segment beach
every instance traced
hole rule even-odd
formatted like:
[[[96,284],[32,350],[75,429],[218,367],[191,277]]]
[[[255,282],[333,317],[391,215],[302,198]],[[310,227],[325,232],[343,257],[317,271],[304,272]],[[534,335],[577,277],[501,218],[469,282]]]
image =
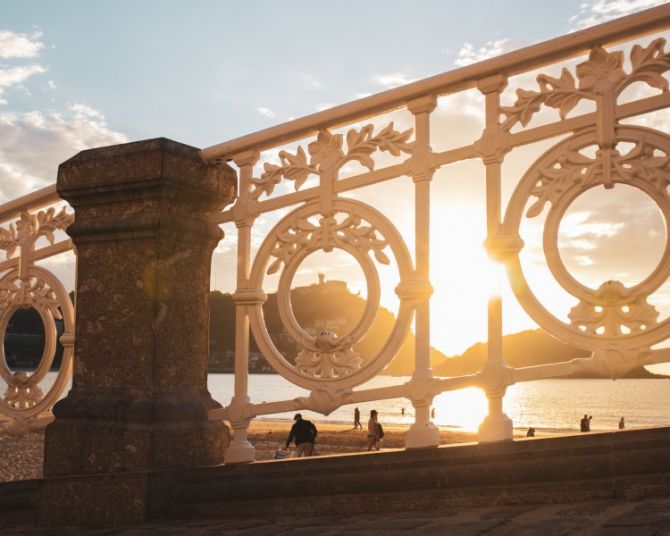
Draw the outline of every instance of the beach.
[[[0,431],[0,481],[7,481],[40,478],[42,474],[44,439],[44,431],[40,430],[21,435],[14,435]],[[318,435],[316,445],[319,455],[328,455],[366,451],[367,429],[359,430],[355,430],[349,425],[337,424],[315,421],[318,431]],[[265,420],[258,419],[251,422],[247,438],[257,449],[257,460],[266,460],[273,459],[277,450],[284,449],[292,421]],[[407,426],[384,425],[385,434],[381,444],[382,449],[403,448]],[[445,428],[440,428],[440,444],[464,443],[476,440],[476,434]],[[287,455],[292,455],[295,445],[291,445]]]

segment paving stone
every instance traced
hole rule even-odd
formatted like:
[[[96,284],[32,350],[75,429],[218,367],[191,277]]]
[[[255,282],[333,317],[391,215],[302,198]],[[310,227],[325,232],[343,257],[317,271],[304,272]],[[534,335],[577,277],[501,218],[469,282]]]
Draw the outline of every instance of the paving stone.
[[[382,530],[409,530],[414,529],[426,524],[426,520],[422,518],[404,519],[380,517],[380,518],[363,522],[357,522],[356,526],[364,529],[368,528]]]
[[[666,530],[659,530],[659,528],[645,527],[615,527],[613,528],[599,528],[596,534],[600,536],[661,536],[670,534],[670,529]]]
[[[423,526],[412,531],[412,536],[423,536],[447,534],[450,536],[471,536],[483,534],[496,534],[497,529],[505,523],[498,520],[480,520],[464,523],[452,524],[447,519],[443,522],[435,521],[434,522]]]
[[[507,519],[507,520],[515,518],[533,509],[535,507],[531,505],[523,505],[521,506],[512,506],[504,507],[497,509],[485,513],[480,517],[483,519]]]
[[[609,520],[605,524],[606,527],[636,527],[634,526],[643,527],[647,526],[652,527],[665,527],[670,528],[670,510],[666,501],[660,502],[655,501],[650,503],[644,503],[637,506],[631,511],[615,517]]]

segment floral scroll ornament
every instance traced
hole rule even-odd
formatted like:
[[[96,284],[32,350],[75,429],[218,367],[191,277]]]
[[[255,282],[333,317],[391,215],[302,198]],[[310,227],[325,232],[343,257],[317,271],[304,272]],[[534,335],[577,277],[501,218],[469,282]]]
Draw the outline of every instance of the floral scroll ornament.
[[[34,384],[29,376],[24,372],[21,371],[12,373],[11,381],[8,386],[4,395],[5,402],[12,407],[19,410],[31,408],[37,404],[44,396],[40,387]]]
[[[27,246],[32,250],[32,246],[37,239],[43,236],[53,245],[55,239],[54,234],[56,230],[63,230],[75,220],[72,214],[67,213],[66,207],[62,207],[60,211],[56,212],[55,208],[52,207],[44,211],[40,211],[36,214],[32,214],[25,211],[21,212],[18,221],[9,225],[8,229],[0,228],[0,249],[5,250],[8,259],[14,256],[16,250],[19,246],[23,247]]]
[[[596,334],[610,337],[628,333],[633,333],[643,331],[656,324],[659,313],[653,306],[647,303],[644,295],[632,296],[631,291],[618,281],[607,281],[601,285],[593,295],[594,304],[581,301],[572,309],[568,316],[573,324],[589,334]]]
[[[326,379],[340,377],[352,373],[360,368],[362,361],[360,354],[351,348],[351,344],[341,341],[334,332],[327,330],[322,330],[315,339],[315,344],[320,350],[316,351],[304,348],[297,354],[295,363],[300,371],[311,376]]]
[[[517,98],[513,106],[501,107],[501,112],[507,117],[502,126],[507,132],[517,123],[526,126],[543,105],[558,109],[561,119],[565,119],[567,115],[582,99],[597,100],[599,95],[611,94],[616,97],[622,93],[625,88],[635,82],[640,81],[664,92],[668,92],[668,81],[661,75],[670,69],[670,54],[664,51],[665,39],[660,38],[653,41],[645,48],[637,44],[630,51],[631,70],[627,74],[623,68],[624,56],[622,50],[610,53],[600,47],[593,48],[587,61],[576,66],[576,74],[579,81],[578,86],[573,75],[567,68],[563,69],[559,78],[542,74],[537,77],[539,91],[517,89]]]
[[[310,175],[323,176],[327,174],[336,174],[343,165],[350,161],[357,161],[372,172],[375,165],[372,155],[377,150],[387,152],[394,156],[398,156],[402,153],[411,154],[413,144],[407,143],[413,132],[413,128],[400,132],[395,130],[393,121],[374,136],[373,131],[374,127],[371,123],[358,130],[353,128],[346,134],[347,152],[343,150],[343,135],[324,130],[319,131],[316,141],[308,144],[309,162],[305,151],[300,145],[294,154],[283,150],[278,153],[280,165],[264,163],[264,171],[258,179],[252,179],[253,189],[250,196],[256,200],[264,193],[269,196],[283,178],[293,181],[295,190],[299,190]]]
[[[372,251],[378,262],[388,265],[390,261],[387,255],[383,251],[387,245],[386,241],[378,237],[378,231],[371,225],[364,225],[361,217],[349,213],[340,224],[334,217],[322,217],[317,225],[313,223],[307,218],[300,219],[285,231],[279,234],[270,255],[276,258],[269,266],[266,273],[270,275],[278,271],[282,264],[286,264],[300,249],[306,248],[310,250],[322,249],[327,252],[336,247],[344,247],[349,246],[366,253]]]
[[[542,211],[546,203],[554,204],[569,189],[576,187],[584,190],[604,182],[606,161],[597,154],[595,158],[586,157],[577,146],[569,149],[558,158],[554,166],[547,167],[539,171],[536,184],[530,194],[538,199],[527,209],[526,216],[530,218],[538,216]],[[634,147],[624,155],[616,151],[609,162],[610,176],[615,177],[617,182],[631,184],[639,179],[652,184],[661,195],[665,195],[670,184],[670,156],[666,153],[660,154],[664,150],[647,142],[642,135],[641,139],[635,141]]]

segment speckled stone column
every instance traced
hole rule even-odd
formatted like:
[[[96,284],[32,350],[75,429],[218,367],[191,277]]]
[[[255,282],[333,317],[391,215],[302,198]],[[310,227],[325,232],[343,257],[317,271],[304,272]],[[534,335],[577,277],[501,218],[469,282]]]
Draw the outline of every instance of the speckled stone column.
[[[226,165],[212,166],[200,159],[197,149],[161,138],[84,151],[60,165],[57,182],[59,194],[73,206],[76,220],[68,229],[78,253],[75,362],[72,391],[54,407],[55,421],[46,429],[44,477],[37,516],[44,522],[60,524],[108,524],[140,521],[146,517],[147,471],[222,464],[229,437],[223,422],[208,422],[208,411],[220,405],[212,400],[207,388],[209,293],[211,254],[224,233],[208,218],[235,199],[236,172]]]

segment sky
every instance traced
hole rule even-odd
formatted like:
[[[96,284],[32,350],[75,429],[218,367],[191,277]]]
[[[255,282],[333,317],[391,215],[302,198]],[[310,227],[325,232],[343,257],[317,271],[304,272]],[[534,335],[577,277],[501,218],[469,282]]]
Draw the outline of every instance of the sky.
[[[309,1],[180,1],[160,0],[74,1],[0,0],[0,204],[54,182],[58,164],[83,149],[162,136],[197,147],[205,147],[368,95],[663,3],[655,0],[471,0],[467,2],[416,0],[412,2],[389,0],[323,2]],[[447,248],[433,241],[433,344],[448,354],[460,352],[486,335],[486,258],[481,244],[486,235],[482,210],[484,190],[480,164],[462,163],[436,175],[433,187],[433,226],[449,235]],[[642,279],[664,239],[663,220],[643,196],[620,188],[598,212],[599,197],[574,206],[561,235],[567,265],[577,271],[580,279],[595,285],[611,277],[602,270],[605,265],[630,281]],[[481,110],[472,96],[443,101],[435,114],[435,149],[475,140],[481,131]],[[384,209],[412,247],[411,180],[387,190],[376,186],[358,197]],[[314,282],[318,271],[325,271],[329,278],[348,279],[352,289],[366,292],[349,257],[314,257],[295,279],[299,285]],[[227,236],[215,253],[213,287],[226,291],[234,291],[234,229],[225,228]],[[511,298],[506,300],[506,333],[535,326]],[[557,291],[538,276],[537,285],[564,318],[572,302],[555,298]],[[512,179],[527,163],[532,151],[506,160],[503,172]],[[628,243],[644,244],[649,243],[632,265],[618,254]],[[613,207],[643,225],[636,228],[602,218]],[[256,248],[275,218],[260,218],[254,237]],[[55,272],[72,274],[72,259],[66,256],[52,263]],[[394,278],[390,275],[381,277],[386,292],[392,296],[382,303],[392,309]],[[529,248],[530,261],[538,250]]]

